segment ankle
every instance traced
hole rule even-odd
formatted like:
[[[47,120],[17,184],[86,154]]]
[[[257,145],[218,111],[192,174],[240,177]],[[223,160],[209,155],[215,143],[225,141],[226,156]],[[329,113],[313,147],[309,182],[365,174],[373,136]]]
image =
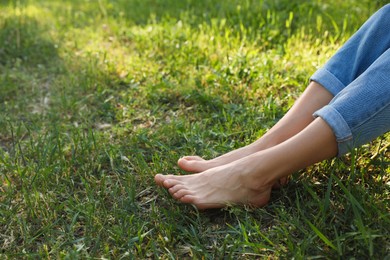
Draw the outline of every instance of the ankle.
[[[258,151],[246,157],[241,161],[239,163],[238,168],[243,169],[240,173],[246,187],[253,190],[261,190],[268,187],[272,187],[276,183],[279,178],[280,172],[279,170],[280,166],[276,162],[275,158],[269,157],[267,152],[263,151]]]

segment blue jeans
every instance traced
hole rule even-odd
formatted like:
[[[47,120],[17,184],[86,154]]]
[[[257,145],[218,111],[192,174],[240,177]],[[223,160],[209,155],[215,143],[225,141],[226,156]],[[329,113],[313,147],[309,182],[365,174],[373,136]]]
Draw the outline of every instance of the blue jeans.
[[[367,20],[363,25],[336,53],[324,66],[314,73],[311,79],[325,88],[335,96],[330,103],[314,113],[314,117],[321,117],[332,128],[338,143],[338,156],[345,154],[355,147],[362,145],[389,131],[390,127],[390,4],[387,4]]]

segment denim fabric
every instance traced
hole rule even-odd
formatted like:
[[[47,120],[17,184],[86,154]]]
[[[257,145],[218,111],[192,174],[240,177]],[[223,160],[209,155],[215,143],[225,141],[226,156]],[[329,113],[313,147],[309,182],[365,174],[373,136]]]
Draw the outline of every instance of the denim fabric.
[[[354,148],[370,141],[390,130],[390,3],[375,13],[336,53],[327,63],[312,76],[311,80],[318,82],[334,95],[333,100],[326,106],[314,113],[315,117],[320,117],[326,121],[332,129],[338,142],[338,154],[342,155]]]

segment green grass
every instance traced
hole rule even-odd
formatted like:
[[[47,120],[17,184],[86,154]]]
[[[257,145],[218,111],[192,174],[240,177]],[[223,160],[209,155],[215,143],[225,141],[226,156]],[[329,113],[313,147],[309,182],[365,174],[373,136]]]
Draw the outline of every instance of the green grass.
[[[180,156],[194,154],[210,158],[252,142],[266,131],[286,112],[308,83],[308,79],[366,19],[386,1],[330,0],[325,4],[320,1],[255,0],[183,0],[51,1],[47,0],[15,1],[0,0],[0,258],[139,258],[217,258],[333,258],[383,259],[390,255],[390,204],[389,135],[382,137],[342,158],[323,162],[294,174],[290,183],[282,189],[273,192],[271,201],[266,207],[254,210],[237,207],[200,212],[190,206],[178,204],[164,190],[154,187],[153,176],[157,173],[179,173],[176,162]]]

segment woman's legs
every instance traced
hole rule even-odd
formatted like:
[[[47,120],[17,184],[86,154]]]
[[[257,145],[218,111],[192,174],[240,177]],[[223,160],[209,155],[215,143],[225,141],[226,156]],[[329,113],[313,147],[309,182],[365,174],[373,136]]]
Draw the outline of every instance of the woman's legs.
[[[272,185],[279,179],[287,176],[297,170],[325,159],[334,157],[337,153],[344,154],[351,148],[369,141],[390,130],[390,49],[384,53],[362,74],[342,91],[327,105],[314,114],[319,117],[297,134],[285,141],[270,148],[260,151],[226,164],[206,170],[201,173],[183,176],[167,175],[156,174],[155,179],[157,184],[168,189],[174,198],[184,203],[190,203],[201,209],[221,207],[231,204],[246,204],[256,206],[263,206],[268,202]]]
[[[294,105],[278,123],[262,137],[253,143],[249,145],[233,151],[208,161],[196,156],[187,156],[179,159],[178,164],[184,170],[191,172],[201,172],[208,169],[226,164],[242,158],[254,153],[276,145],[288,139],[298,133],[314,120],[313,113],[330,102],[333,97],[332,94],[316,82],[311,82],[308,87]]]
[[[168,189],[173,197],[184,203],[190,203],[199,208],[209,208],[222,207],[229,204],[246,204],[256,206],[262,206],[268,202],[272,185],[278,180],[301,168],[334,156],[338,153],[344,155],[349,149],[365,143],[390,130],[390,37],[388,33],[390,26],[390,5],[387,5],[375,14],[322,69],[311,78],[322,85],[313,82],[286,116],[267,134],[253,144],[210,161],[205,161],[198,157],[188,157],[179,161],[179,166],[186,170],[204,172],[185,176],[165,175],[158,174],[154,177],[157,184]],[[313,115],[320,117],[313,121],[306,115],[314,107],[319,110]],[[328,105],[326,101],[331,99],[332,93],[336,95]],[[314,95],[317,90],[323,93]],[[316,99],[311,105],[312,98]]]
[[[265,150],[254,153],[245,157],[221,166],[212,168],[201,173],[183,176],[169,175],[163,175],[159,174],[155,176],[155,180],[158,185],[167,189],[174,198],[184,203],[189,203],[195,205],[198,209],[217,208],[232,204],[243,204],[257,207],[263,206],[269,201],[271,189],[276,181],[298,170],[307,166],[326,159],[334,157],[337,153],[337,145],[335,137],[332,130],[321,118],[318,118],[307,127],[293,137],[282,143]]]
[[[388,49],[362,74],[339,93],[335,97],[328,105],[317,111],[314,115],[323,118],[333,130],[338,142],[338,151],[339,155],[343,155],[352,149],[368,142],[390,130],[390,49]]]
[[[197,156],[187,156],[179,159],[178,163],[179,167],[187,171],[194,172],[199,172],[228,163],[264,149],[271,147],[284,141],[293,136],[307,126],[313,120],[312,115],[315,111],[323,107],[336,95],[360,75],[380,56],[390,47],[390,3],[382,8],[372,16],[366,22],[343,46],[327,63],[312,76],[312,81],[307,89],[287,114],[266,134],[254,143],[221,156],[207,161]]]

